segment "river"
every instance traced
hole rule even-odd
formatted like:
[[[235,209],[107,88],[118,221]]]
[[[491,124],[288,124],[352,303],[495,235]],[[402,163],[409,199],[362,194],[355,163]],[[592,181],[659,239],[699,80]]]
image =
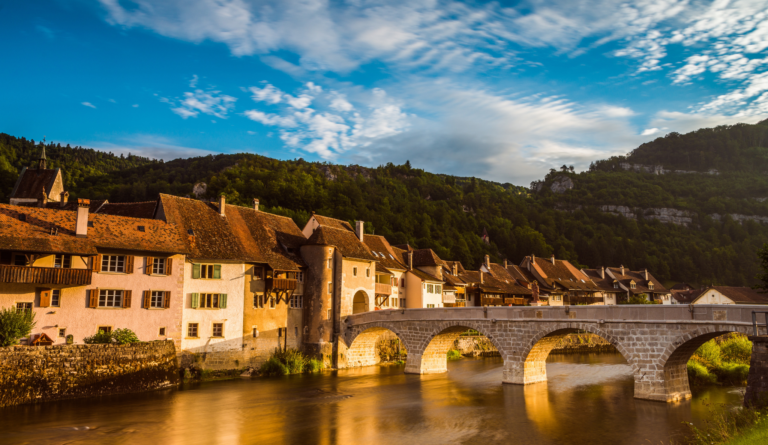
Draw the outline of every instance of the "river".
[[[483,444],[509,442],[523,444],[657,444],[682,437],[685,422],[701,423],[707,416],[707,401],[737,405],[741,400],[743,388],[710,388],[694,392],[694,399],[675,405],[633,399],[633,378],[628,364],[617,354],[551,355],[547,364],[549,382],[526,386],[501,385],[502,363],[500,358],[466,359],[450,362],[446,374],[420,376],[403,374],[403,366],[378,366],[315,374],[266,379],[245,379],[188,385],[182,389],[51,403],[0,409],[0,444],[152,444],[175,445],[210,444]]]

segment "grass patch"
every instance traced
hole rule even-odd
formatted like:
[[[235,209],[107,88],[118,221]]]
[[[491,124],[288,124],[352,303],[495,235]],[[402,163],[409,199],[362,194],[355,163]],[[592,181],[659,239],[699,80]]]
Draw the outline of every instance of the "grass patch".
[[[763,440],[768,436],[768,416],[765,410],[761,410],[745,408],[732,408],[722,404],[713,406],[706,404],[710,414],[709,418],[700,429],[692,424],[687,424],[690,429],[690,435],[686,443],[690,445],[739,444],[767,443]]]
[[[321,360],[307,358],[301,351],[294,349],[290,349],[282,350],[278,348],[274,350],[272,354],[259,370],[260,374],[266,376],[279,376],[293,374],[320,372],[324,367]]]
[[[450,349],[447,353],[447,359],[450,360],[457,360],[462,358],[462,355],[460,351],[455,349]]]

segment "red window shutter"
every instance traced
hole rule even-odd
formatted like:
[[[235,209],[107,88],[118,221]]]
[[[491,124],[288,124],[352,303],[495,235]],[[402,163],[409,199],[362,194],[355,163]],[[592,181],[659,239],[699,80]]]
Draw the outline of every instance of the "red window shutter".
[[[95,255],[97,256],[91,258],[94,263],[92,269],[96,272],[101,272],[102,260],[102,255]]]
[[[127,290],[123,292],[123,308],[130,308],[131,306],[131,300],[132,292],[131,290]]]
[[[40,307],[50,307],[51,299],[51,294],[52,290],[50,289],[40,289]]]
[[[166,308],[166,309],[170,307],[171,292],[170,291],[166,291],[164,294],[164,308]]]
[[[150,307],[150,303],[151,293],[150,291],[143,291],[143,300],[142,307],[145,308],[145,309]]]
[[[171,274],[172,276],[172,257],[171,259],[170,257],[166,259],[166,267],[165,274],[170,276]]]
[[[154,261],[153,257],[146,257],[145,270],[145,274],[150,275],[152,274],[153,268],[153,261]]]
[[[100,289],[96,288],[90,290],[89,306],[90,308],[94,308],[98,307],[99,290]]]
[[[126,256],[125,261],[125,273],[128,274],[132,274],[134,271],[134,256],[130,255],[131,256]]]

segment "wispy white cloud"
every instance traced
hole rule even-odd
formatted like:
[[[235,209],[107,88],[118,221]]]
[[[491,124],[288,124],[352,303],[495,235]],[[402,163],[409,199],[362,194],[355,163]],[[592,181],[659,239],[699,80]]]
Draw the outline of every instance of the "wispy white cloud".
[[[81,105],[95,109],[96,109],[96,106],[89,102],[81,102]]]
[[[237,99],[233,97],[214,90],[205,91],[197,88],[194,92],[185,92],[183,98],[175,101],[165,99],[165,101],[174,105],[170,110],[183,118],[196,117],[201,113],[218,117],[223,119],[227,119],[227,114],[233,107]]]

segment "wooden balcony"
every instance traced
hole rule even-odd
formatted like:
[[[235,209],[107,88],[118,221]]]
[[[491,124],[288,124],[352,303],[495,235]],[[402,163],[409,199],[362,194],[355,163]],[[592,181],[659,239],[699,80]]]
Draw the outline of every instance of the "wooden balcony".
[[[0,283],[42,284],[79,286],[80,285],[90,285],[92,278],[92,270],[88,269],[78,269],[56,268],[34,267],[18,266],[0,265]]]
[[[392,287],[390,284],[380,283],[375,283],[375,293],[378,295],[391,295],[392,291]]]
[[[281,291],[288,290],[295,290],[297,287],[297,279],[277,278],[268,278],[266,281],[267,290],[277,290]]]

